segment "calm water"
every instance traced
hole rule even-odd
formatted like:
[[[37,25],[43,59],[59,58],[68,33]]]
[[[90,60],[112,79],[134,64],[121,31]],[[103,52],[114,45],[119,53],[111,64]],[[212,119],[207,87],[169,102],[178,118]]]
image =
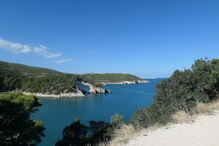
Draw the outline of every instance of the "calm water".
[[[42,120],[46,128],[45,132],[46,136],[42,139],[42,143],[40,143],[40,146],[49,146],[54,145],[56,141],[62,137],[62,132],[63,128],[73,122],[76,117],[79,117],[82,122],[86,124],[90,120],[97,120],[110,121],[110,116],[116,113],[120,115],[124,116],[124,120],[126,121],[131,118],[132,114],[139,108],[144,108],[148,106],[153,102],[153,98],[152,98],[155,93],[155,85],[161,81],[161,79],[150,79],[151,83],[147,84],[125,85],[108,85],[104,87],[109,89],[113,92],[109,94],[90,96],[83,98],[65,98],[61,99],[45,98],[40,98],[41,103],[44,105],[40,107],[38,112],[32,115],[32,119]]]

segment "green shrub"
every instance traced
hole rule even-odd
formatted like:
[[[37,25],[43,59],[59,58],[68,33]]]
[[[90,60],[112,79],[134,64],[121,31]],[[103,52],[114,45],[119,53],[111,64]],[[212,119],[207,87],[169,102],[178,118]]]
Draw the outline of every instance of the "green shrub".
[[[35,145],[41,142],[41,136],[45,136],[43,132],[44,130],[43,122],[30,119],[30,114],[35,112],[39,109],[36,108],[42,105],[41,104],[37,98],[33,96],[29,96],[21,94],[0,94],[0,145],[4,146],[19,145],[27,146],[28,145]]]
[[[156,86],[156,94],[154,97],[154,103],[150,107],[143,109],[138,109],[129,121],[131,123],[136,127],[148,127],[156,123],[160,124],[164,124],[171,121],[171,116],[178,111],[182,110],[186,112],[190,112],[195,107],[198,102],[206,103],[211,101],[218,97],[219,91],[219,59],[207,60],[199,59],[193,64],[191,70],[187,69],[183,71],[176,70],[170,78],[166,80],[161,81],[161,83]]]

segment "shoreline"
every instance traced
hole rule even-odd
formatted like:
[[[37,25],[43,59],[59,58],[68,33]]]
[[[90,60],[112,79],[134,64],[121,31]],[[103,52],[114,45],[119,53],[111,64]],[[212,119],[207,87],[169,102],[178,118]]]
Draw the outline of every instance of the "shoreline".
[[[99,82],[100,84],[107,85],[115,85],[113,84],[117,85],[121,85],[132,84],[146,84],[151,82],[147,80],[138,80],[136,81],[126,81],[112,82]]]
[[[87,96],[81,92],[83,91],[77,90],[78,92],[65,93],[57,94],[58,95],[53,94],[37,93],[28,92],[18,91],[14,91],[0,92],[0,94],[16,93],[21,93],[25,95],[33,95],[37,97],[48,98],[78,98],[76,97],[80,98],[85,97]]]
[[[86,97],[84,93],[81,92],[83,91],[77,90],[77,92],[66,93],[56,94],[58,95],[52,94],[37,93],[25,92],[20,92],[26,95],[33,95],[37,97],[48,98],[72,98],[81,97],[79,98],[84,97]]]
[[[38,93],[27,92],[23,91],[12,91],[0,92],[0,94],[15,93],[19,92],[25,95],[33,95],[37,97],[46,98],[80,98],[87,97],[81,90],[77,89],[77,92],[63,93],[55,95],[55,94]],[[128,81],[112,82],[98,82],[101,83],[103,86],[108,85],[119,85],[136,84],[145,84],[150,83],[150,81],[144,80],[138,80],[136,81]],[[92,85],[88,83],[83,83],[83,84],[88,86],[92,89],[88,92],[93,95],[96,94],[103,94],[110,93],[111,91],[107,89],[103,88],[95,87]]]

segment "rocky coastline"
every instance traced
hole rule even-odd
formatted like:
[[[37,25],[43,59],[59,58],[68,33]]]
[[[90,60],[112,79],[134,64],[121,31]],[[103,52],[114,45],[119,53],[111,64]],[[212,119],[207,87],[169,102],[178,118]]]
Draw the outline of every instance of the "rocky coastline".
[[[84,97],[86,96],[84,91],[81,89],[77,89],[77,91],[75,92],[65,93],[61,93],[56,95],[56,94],[37,93],[26,92],[22,92],[23,94],[28,95],[33,95],[39,97],[57,98],[69,98],[80,97]],[[88,92],[90,93],[88,94],[103,94],[110,93],[111,91],[107,89],[101,87],[97,87],[89,83],[84,82],[80,82],[85,86],[86,86],[90,88]],[[145,80],[139,80],[135,81],[128,81],[112,82],[98,82],[103,85],[116,84],[122,85],[123,84],[143,84],[150,83],[149,81]]]
[[[77,89],[77,92],[64,93],[56,94],[58,95],[52,94],[38,93],[24,92],[22,92],[23,94],[28,95],[33,95],[39,97],[44,97],[59,98],[66,98],[81,97],[85,97],[85,95],[82,91]]]
[[[113,84],[142,84],[151,83],[149,81],[145,80],[138,80],[136,81],[127,81],[113,82],[99,82],[99,83],[104,85]]]
[[[83,82],[81,83],[85,86],[88,86],[90,88],[89,91],[90,94],[101,94],[110,93],[111,91],[107,89],[99,87],[97,87],[88,83]]]

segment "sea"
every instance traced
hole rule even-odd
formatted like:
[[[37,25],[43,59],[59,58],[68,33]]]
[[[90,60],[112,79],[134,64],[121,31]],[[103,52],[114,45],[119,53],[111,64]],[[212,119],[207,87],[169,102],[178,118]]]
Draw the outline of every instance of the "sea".
[[[54,145],[58,140],[62,138],[62,132],[65,127],[69,125],[74,121],[77,116],[83,124],[88,124],[89,120],[93,120],[100,121],[98,120],[109,122],[111,116],[117,113],[122,116],[124,121],[128,121],[132,116],[138,108],[145,108],[149,106],[153,103],[153,97],[156,92],[156,84],[160,83],[165,78],[161,78],[157,79],[147,79],[151,83],[143,84],[116,85],[109,85],[103,86],[107,89],[111,90],[111,93],[107,94],[97,95],[89,95],[85,97],[75,98],[39,98],[42,104],[42,105],[37,112],[31,115],[31,119],[44,121],[45,131],[45,137],[42,137],[42,141],[38,146],[50,146]]]

